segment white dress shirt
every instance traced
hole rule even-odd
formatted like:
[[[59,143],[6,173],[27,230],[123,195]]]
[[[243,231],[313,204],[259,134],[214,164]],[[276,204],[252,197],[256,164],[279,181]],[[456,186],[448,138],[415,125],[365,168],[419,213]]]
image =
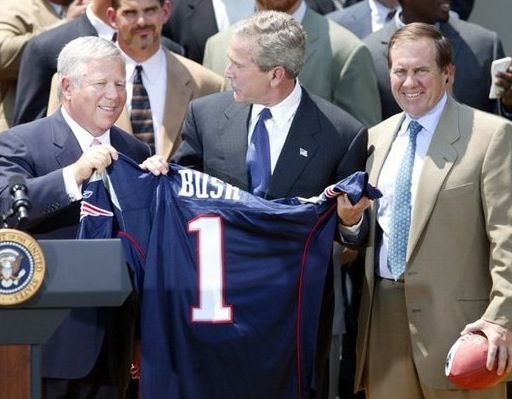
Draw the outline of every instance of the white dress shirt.
[[[382,169],[379,176],[377,186],[381,191],[383,195],[378,201],[377,216],[377,221],[382,231],[382,239],[380,243],[378,258],[379,258],[379,269],[375,272],[382,277],[389,279],[393,278],[388,268],[387,261],[389,238],[391,223],[392,204],[394,195],[396,179],[400,165],[406,151],[409,139],[408,128],[410,121],[413,119],[407,114],[393,142]],[[418,134],[416,140],[416,151],[412,175],[411,194],[411,216],[413,213],[415,199],[420,177],[427,151],[447,100],[447,95],[445,94],[435,107],[428,113],[417,120],[423,128]]]
[[[269,134],[271,165],[272,174],[289,132],[290,127],[301,100],[302,90],[298,80],[296,80],[295,87],[288,97],[278,104],[272,107],[267,107],[271,110],[272,118],[265,120],[265,125]],[[248,142],[250,142],[254,128],[259,117],[259,114],[265,106],[258,104],[254,104],[252,108],[249,129]]]
[[[76,122],[67,112],[62,106],[60,109],[64,119],[71,129],[79,144],[84,153],[90,149],[93,139],[98,139],[103,144],[110,144],[110,129],[99,136],[93,136]],[[73,165],[68,166],[63,168],[63,175],[66,191],[69,197],[76,201],[82,199],[81,186],[77,185],[73,171]]]
[[[370,8],[371,12],[371,17],[372,33],[380,29],[388,22],[387,17],[389,13],[395,10],[397,14],[401,11],[401,7],[399,4],[395,9],[391,9],[387,7],[383,4],[377,0],[368,0],[368,4]]]
[[[109,41],[112,40],[113,35],[116,31],[111,25],[107,24],[99,18],[92,12],[91,5],[86,7],[86,15],[91,24],[97,32],[98,36]]]
[[[218,30],[220,31],[224,30],[233,24],[249,16],[255,11],[255,4],[254,0],[212,0],[213,7]]]

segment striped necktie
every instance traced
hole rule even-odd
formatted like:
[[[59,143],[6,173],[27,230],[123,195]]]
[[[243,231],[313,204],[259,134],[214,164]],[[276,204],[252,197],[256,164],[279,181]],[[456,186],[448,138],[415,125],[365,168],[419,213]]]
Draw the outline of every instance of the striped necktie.
[[[154,134],[152,114],[148,95],[142,81],[142,66],[137,64],[135,77],[133,83],[133,89],[131,107],[131,114],[130,116],[133,132],[136,137],[150,146],[153,154],[155,149],[154,142]]]

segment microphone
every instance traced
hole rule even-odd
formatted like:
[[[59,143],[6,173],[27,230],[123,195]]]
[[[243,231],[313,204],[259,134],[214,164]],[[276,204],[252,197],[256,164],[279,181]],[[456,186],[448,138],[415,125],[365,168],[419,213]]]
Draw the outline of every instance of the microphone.
[[[28,213],[31,207],[31,203],[28,196],[28,190],[23,177],[18,175],[13,175],[9,180],[10,193],[13,200],[12,208],[14,212],[18,215],[18,224],[25,224],[28,220]]]

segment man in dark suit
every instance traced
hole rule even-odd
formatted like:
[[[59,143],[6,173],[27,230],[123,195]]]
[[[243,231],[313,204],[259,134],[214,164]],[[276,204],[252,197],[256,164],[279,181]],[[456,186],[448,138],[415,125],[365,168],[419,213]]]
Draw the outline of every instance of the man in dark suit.
[[[126,82],[125,63],[119,50],[112,42],[96,37],[89,36],[75,39],[63,48],[58,60],[59,97],[63,106],[51,116],[11,128],[0,135],[0,200],[9,201],[9,179],[17,174],[25,178],[32,205],[27,230],[37,238],[60,239],[72,239],[76,237],[80,214],[81,187],[94,172],[103,170],[118,157],[118,150],[140,163],[150,155],[150,147],[113,125],[123,108],[126,100]],[[128,383],[132,348],[133,320],[118,313],[130,310],[128,304],[121,309],[111,310],[88,308],[73,310],[42,349],[43,398],[81,398],[110,399],[123,398]],[[114,320],[115,334],[105,326]]]
[[[289,14],[275,11],[262,11],[236,25],[228,47],[228,65],[224,74],[230,81],[233,92],[215,94],[194,100],[190,103],[183,129],[183,140],[173,160],[180,164],[198,169],[246,190],[252,190],[246,163],[246,156],[260,112],[267,107],[273,116],[264,123],[269,134],[270,166],[270,180],[264,196],[269,198],[300,196],[305,197],[316,195],[326,186],[362,168],[365,162],[367,129],[351,115],[323,99],[310,93],[300,86],[297,77],[304,63],[306,42],[305,32],[301,25]],[[319,327],[318,342],[316,398],[324,397],[327,389],[327,359],[331,340],[332,312],[332,274],[331,279],[326,286],[323,313],[323,325]],[[148,165],[150,170],[158,171],[158,165]]]
[[[504,57],[503,45],[497,34],[482,27],[459,19],[450,17],[450,1],[440,2],[433,0],[399,0],[403,10],[395,19],[387,24],[380,30],[366,37],[363,41],[371,51],[376,71],[381,101],[383,119],[400,112],[400,108],[393,97],[391,90],[387,57],[387,47],[392,34],[400,27],[412,22],[421,22],[436,25],[443,34],[450,40],[453,50],[453,59],[455,67],[455,73],[452,92],[455,98],[463,103],[484,111],[499,114],[503,114],[512,110],[503,108],[506,103],[512,99],[505,98],[500,101],[489,99],[489,92],[492,82],[490,71],[492,61]],[[506,91],[512,83],[512,78],[503,77],[503,87]],[[506,92],[508,97],[512,92]]]

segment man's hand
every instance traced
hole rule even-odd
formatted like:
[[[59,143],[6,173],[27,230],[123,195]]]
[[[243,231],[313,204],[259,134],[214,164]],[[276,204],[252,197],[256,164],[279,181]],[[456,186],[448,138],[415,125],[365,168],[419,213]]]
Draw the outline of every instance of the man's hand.
[[[506,72],[498,72],[496,75],[496,85],[500,86],[503,89],[501,97],[501,101],[507,110],[508,111],[512,111],[512,66],[510,66]]]
[[[512,371],[512,331],[500,325],[480,319],[476,321],[465,326],[465,327],[461,333],[461,335],[471,332],[482,331],[487,337],[489,344],[489,349],[487,357],[487,362],[486,366],[488,370],[492,370],[497,358],[498,362],[497,374],[501,375]]]
[[[337,213],[342,225],[347,226],[352,226],[358,223],[361,219],[365,210],[370,206],[371,200],[367,197],[362,197],[356,204],[352,205],[347,196],[344,194],[337,197]]]
[[[157,176],[161,174],[167,174],[169,170],[169,164],[167,160],[163,157],[158,155],[154,155],[146,159],[143,163],[139,165],[142,169],[151,172],[153,175]]]
[[[90,178],[95,171],[104,171],[113,161],[118,159],[118,152],[110,145],[96,145],[91,147],[86,151],[82,155],[73,165],[73,169],[76,182],[79,186],[85,181]]]

